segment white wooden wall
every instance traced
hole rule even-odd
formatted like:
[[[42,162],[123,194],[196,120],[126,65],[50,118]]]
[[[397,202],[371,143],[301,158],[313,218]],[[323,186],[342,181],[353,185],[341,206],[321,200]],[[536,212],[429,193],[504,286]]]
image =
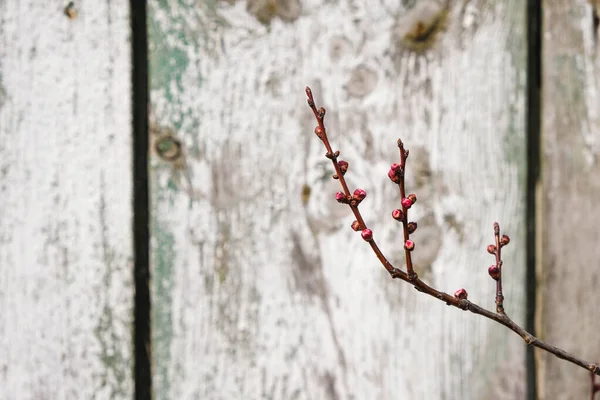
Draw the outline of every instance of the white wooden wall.
[[[77,17],[70,19],[63,13],[66,1],[9,0],[0,2],[0,399],[15,400],[94,399],[127,399],[132,397],[132,319],[131,134],[129,12],[125,2],[85,0],[76,2]]]
[[[600,148],[600,50],[598,33],[594,26],[594,10],[589,1],[576,1],[544,1],[543,62],[542,166],[542,184],[539,194],[539,206],[540,258],[537,270],[538,296],[536,328],[542,338],[593,362],[600,362],[600,342],[597,337],[600,329],[596,296],[600,282],[598,242],[600,238],[600,178],[599,152]],[[575,400],[590,398],[589,373],[579,368],[575,368],[550,355],[537,352],[539,396],[544,399]]]
[[[419,294],[407,284],[391,280],[365,243],[350,228],[352,213],[332,200],[337,187],[320,141],[312,134],[315,124],[304,95],[304,85],[311,85],[319,103],[329,109],[326,119],[334,145],[350,163],[349,182],[368,191],[362,210],[384,251],[400,267],[403,263],[399,226],[389,216],[400,200],[386,175],[390,163],[398,161],[396,139],[400,136],[411,150],[408,187],[420,198],[413,215],[418,222],[415,257],[420,276],[448,293],[465,286],[473,300],[493,308],[495,284],[486,273],[491,260],[485,249],[493,237],[492,223],[497,219],[513,241],[505,253],[507,311],[520,323],[524,314],[525,78],[525,4],[521,1],[469,1],[448,8],[433,1],[419,1],[414,7],[397,1],[287,1],[152,3],[150,16],[153,140],[174,134],[184,145],[185,157],[170,163],[153,154],[153,291],[155,388],[158,399],[514,399],[524,397],[524,345],[520,338],[486,321]],[[439,27],[430,47],[411,38],[432,25]],[[302,194],[305,186],[312,192],[305,203]]]
[[[351,212],[332,198],[338,187],[319,140],[312,134],[315,125],[303,91],[310,84],[319,104],[328,109],[326,122],[334,146],[350,164],[349,184],[369,192],[361,208],[384,252],[396,266],[404,267],[399,225],[388,216],[399,200],[385,173],[397,159],[396,138],[402,138],[410,150],[408,188],[420,198],[411,214],[419,224],[414,255],[419,276],[447,293],[464,286],[472,300],[493,310],[494,284],[487,274],[493,220],[513,239],[504,254],[506,310],[519,324],[524,322],[526,151],[526,2],[515,0],[347,0],[243,0],[173,1],[149,2],[151,102],[152,308],[154,393],[156,399],[355,399],[525,399],[525,343],[507,329],[419,294],[404,282],[392,281],[364,242],[350,228]],[[127,399],[133,396],[132,304],[131,55],[129,8],[125,1],[74,1],[72,17],[66,16],[64,1],[0,0],[0,399]],[[600,361],[595,313],[597,227],[598,47],[591,2],[584,0],[544,0],[542,179],[540,183],[537,326],[540,337],[588,359]],[[537,354],[540,399],[579,399],[589,397],[588,373],[545,354]]]

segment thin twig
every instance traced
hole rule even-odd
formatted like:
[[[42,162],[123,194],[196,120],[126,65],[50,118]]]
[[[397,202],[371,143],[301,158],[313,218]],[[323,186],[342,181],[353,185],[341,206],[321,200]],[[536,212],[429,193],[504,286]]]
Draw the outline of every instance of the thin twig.
[[[394,279],[400,279],[413,285],[415,289],[444,302],[448,305],[483,316],[504,326],[516,333],[529,345],[542,349],[560,358],[586,369],[596,375],[600,375],[600,365],[580,359],[565,351],[544,342],[531,334],[510,319],[504,311],[501,277],[502,262],[501,257],[501,248],[509,242],[508,236],[504,235],[500,238],[500,228],[498,222],[494,223],[494,234],[496,244],[488,246],[488,252],[496,255],[496,264],[489,269],[490,275],[497,281],[496,296],[497,313],[492,312],[468,300],[466,291],[462,289],[457,290],[454,296],[431,287],[421,280],[413,270],[411,253],[414,249],[414,243],[410,239],[410,235],[416,228],[416,224],[408,221],[408,212],[410,207],[417,199],[413,194],[406,196],[404,182],[406,159],[409,153],[404,147],[402,141],[398,140],[398,146],[400,150],[400,164],[393,164],[388,175],[393,182],[399,185],[402,209],[395,210],[392,214],[394,218],[402,222],[404,233],[404,244],[407,266],[407,273],[393,266],[378,247],[359,210],[358,206],[367,194],[361,189],[357,189],[352,196],[344,177],[349,164],[344,161],[338,161],[339,151],[333,152],[327,136],[324,124],[325,109],[316,107],[311,89],[307,86],[306,91],[309,106],[315,115],[318,125],[315,129],[315,133],[322,141],[327,151],[326,156],[332,161],[336,174],[332,177],[339,180],[343,190],[336,197],[340,203],[344,203],[349,205],[356,219],[352,226],[354,230],[361,230],[363,239],[368,242],[377,257],[383,266]],[[595,381],[592,381],[592,392],[596,388]]]
[[[502,246],[500,242],[500,230],[499,225],[496,221],[494,224],[495,248],[496,247],[495,255],[496,261],[496,266],[498,270],[498,277],[496,280],[496,296],[495,300],[496,304],[496,309],[497,313],[501,314],[505,313],[503,305],[504,298],[503,294],[502,285],[502,269],[501,248]]]
[[[596,375],[595,374],[591,372],[590,374],[591,378],[591,400],[594,400],[595,398],[595,394],[600,391],[600,384],[596,384],[595,379]]]
[[[398,140],[397,144],[400,152],[399,179],[398,183],[401,202],[401,207],[404,217],[402,221],[404,238],[404,243],[406,244],[410,239],[410,233],[408,227],[408,210],[412,204],[412,201],[409,205],[403,201],[406,197],[405,188],[405,174],[406,162],[409,152],[405,149],[402,141]],[[407,267],[407,271],[410,282],[415,280],[419,277],[414,270],[412,260],[411,253],[412,249],[410,249],[405,245],[405,256]]]

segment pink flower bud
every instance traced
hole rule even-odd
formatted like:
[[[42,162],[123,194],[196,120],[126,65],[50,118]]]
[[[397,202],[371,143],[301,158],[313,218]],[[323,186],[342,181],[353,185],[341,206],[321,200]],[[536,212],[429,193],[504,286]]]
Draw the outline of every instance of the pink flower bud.
[[[337,202],[344,204],[348,203],[348,200],[346,196],[343,192],[340,191],[336,193],[335,197]]]
[[[388,171],[388,176],[392,182],[396,183],[396,184],[400,183],[401,178],[396,173],[393,168]]]
[[[362,189],[356,189],[354,192],[354,199],[361,201],[367,196],[366,191]]]
[[[362,238],[367,242],[372,240],[373,238],[373,234],[371,230],[369,229],[363,229],[361,233]]]
[[[323,128],[322,128],[319,126],[317,126],[314,131],[315,134],[320,138],[322,138],[324,132]]]
[[[467,291],[463,288],[462,288],[455,291],[454,296],[456,298],[460,300],[466,300],[468,296],[468,295]]]
[[[359,231],[360,229],[360,224],[359,222],[355,220],[351,225],[352,229],[355,231]]]
[[[404,245],[404,248],[409,251],[410,251],[414,250],[415,244],[412,240],[407,240]]]
[[[415,222],[409,222],[407,225],[407,230],[409,234],[411,234],[415,232],[417,228],[417,223]]]
[[[399,184],[401,180],[402,174],[402,168],[399,164],[393,163],[395,164],[392,164],[389,171],[388,172],[388,176],[394,183]]]
[[[412,202],[413,205],[417,200],[416,194],[410,194],[406,197]]]
[[[403,211],[399,209],[396,209],[392,211],[392,217],[396,220],[400,221],[404,220],[404,215]]]
[[[402,206],[405,208],[409,209],[412,205],[412,201],[408,198],[403,198],[401,201]]]
[[[489,254],[493,254],[492,255],[496,253],[496,246],[492,244],[490,244],[489,246],[488,244],[487,250]]]
[[[347,171],[348,169],[348,162],[344,161],[345,160],[340,160],[339,162],[338,160],[338,165],[343,176]]]
[[[502,247],[510,243],[510,239],[507,235],[503,235],[500,240],[501,245]]]
[[[488,272],[491,277],[495,280],[497,280],[500,278],[501,272],[497,265],[493,265],[488,268]]]

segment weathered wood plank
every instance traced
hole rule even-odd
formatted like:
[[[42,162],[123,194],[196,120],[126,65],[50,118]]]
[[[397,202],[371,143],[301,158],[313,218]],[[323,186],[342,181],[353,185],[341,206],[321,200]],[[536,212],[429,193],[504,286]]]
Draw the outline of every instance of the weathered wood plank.
[[[597,244],[600,239],[600,213],[598,203],[600,196],[600,165],[598,159],[600,128],[600,69],[598,37],[595,31],[593,9],[589,1],[582,0],[544,0],[542,108],[542,173],[543,185],[540,193],[541,207],[539,228],[541,257],[538,267],[537,331],[543,339],[591,361],[600,361],[600,343],[597,338],[600,328],[594,294],[598,292],[600,273],[598,266]],[[589,398],[589,374],[548,354],[538,353],[536,357],[538,368],[538,386],[541,399],[578,399]]]
[[[519,323],[523,319],[525,152],[524,129],[525,47],[525,4],[520,1],[466,1],[447,9],[434,1],[421,1],[415,6],[401,6],[395,1],[256,1],[168,2],[152,3],[150,16],[153,138],[163,157],[156,153],[153,162],[153,249],[154,361],[157,398],[266,399],[523,399],[524,387],[524,345],[518,337],[483,319],[460,312],[415,292],[407,285],[390,280],[362,240],[349,227],[353,217],[332,199],[337,187],[320,144],[312,132],[315,124],[304,97],[304,86],[310,84],[319,102],[329,109],[327,119],[333,143],[350,163],[349,181],[370,193],[361,208],[383,249],[398,266],[403,265],[399,226],[388,216],[399,200],[385,173],[398,158],[395,142],[399,135],[411,150],[408,185],[420,198],[413,214],[418,222],[415,256],[421,277],[448,292],[465,286],[473,300],[493,309],[494,283],[486,274],[492,260],[484,249],[492,241],[492,222],[497,219],[513,240],[505,255],[507,310]],[[183,143],[183,156],[167,160],[178,152],[173,140]]]
[[[7,0],[0,4],[0,399],[127,399],[133,396],[132,367],[132,278],[130,76],[129,13],[127,3],[85,0],[75,2],[72,18],[64,14],[65,1]]]

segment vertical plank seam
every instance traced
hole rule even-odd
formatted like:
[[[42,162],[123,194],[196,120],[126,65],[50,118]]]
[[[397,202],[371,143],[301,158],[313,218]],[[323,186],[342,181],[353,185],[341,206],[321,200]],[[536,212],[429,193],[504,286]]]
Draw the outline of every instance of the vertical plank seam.
[[[134,299],[134,325],[133,330],[134,352],[134,368],[135,392],[134,396],[136,400],[150,400],[152,396],[151,349],[151,329],[150,318],[151,314],[150,283],[150,251],[148,157],[148,106],[149,102],[148,73],[147,7],[145,0],[130,0],[131,41],[132,59],[132,112],[133,190],[134,275],[135,294]]]
[[[527,107],[526,119],[527,141],[527,173],[526,214],[527,233],[526,240],[526,312],[525,329],[535,335],[536,289],[537,235],[538,200],[538,189],[541,177],[541,100],[542,78],[542,0],[528,0],[526,21],[527,27],[527,85],[526,89]],[[538,400],[534,347],[526,346],[526,374],[527,400]]]

